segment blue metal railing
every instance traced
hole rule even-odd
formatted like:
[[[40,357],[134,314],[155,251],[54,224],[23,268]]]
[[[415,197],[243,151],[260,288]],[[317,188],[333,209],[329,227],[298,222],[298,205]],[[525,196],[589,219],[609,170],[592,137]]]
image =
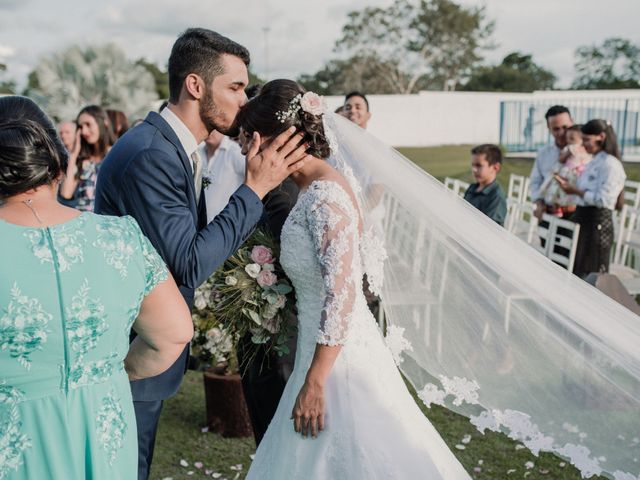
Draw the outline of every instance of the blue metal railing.
[[[534,151],[552,141],[551,137],[548,131],[544,115],[550,106],[558,104],[566,106],[571,112],[573,118],[576,123],[583,123],[591,119],[598,118],[609,120],[615,130],[623,157],[640,157],[640,98],[598,99],[567,99],[550,99],[526,101],[502,101],[500,107],[500,142],[509,152],[523,152]]]

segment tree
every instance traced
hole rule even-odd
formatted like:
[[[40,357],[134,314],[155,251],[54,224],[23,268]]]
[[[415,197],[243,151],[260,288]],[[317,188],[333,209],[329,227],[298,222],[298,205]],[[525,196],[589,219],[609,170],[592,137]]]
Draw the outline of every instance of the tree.
[[[548,90],[553,88],[557,78],[552,72],[534,63],[531,55],[527,55],[516,52],[508,54],[503,60],[501,64],[493,66],[483,66],[475,69],[468,81],[461,89],[469,91],[496,91],[519,92],[531,92],[535,90]]]
[[[14,94],[16,86],[15,81],[9,80],[0,80],[0,94]],[[7,69],[6,65],[0,62],[0,78],[3,77]]]
[[[145,67],[127,59],[123,50],[112,43],[101,46],[90,46],[83,49],[78,46],[73,46],[63,51],[42,59],[29,76],[29,82],[25,93],[33,98],[51,115],[58,119],[67,119],[74,118],[82,107],[91,104],[103,105],[124,111],[128,116],[141,116],[151,108],[154,101],[158,99],[154,77]]]
[[[452,89],[463,79],[467,77],[474,66],[482,59],[481,50],[493,47],[487,42],[493,31],[493,22],[487,21],[484,7],[465,8],[449,0],[397,0],[388,8],[369,7],[349,13],[347,24],[343,27],[342,36],[336,43],[336,50],[354,56],[380,60],[383,64],[396,66],[393,87],[395,93],[411,93],[416,91],[419,85],[436,85],[445,90]]]
[[[160,69],[155,63],[150,62],[143,58],[141,58],[136,61],[136,65],[139,65],[145,68],[153,77],[155,82],[156,90],[159,98],[166,100],[169,98],[169,86],[168,71]],[[264,84],[264,80],[256,75],[249,69],[248,73],[249,81],[249,86],[258,83]]]
[[[169,89],[168,72],[159,68],[155,63],[150,62],[143,58],[139,58],[134,64],[141,66],[151,74],[154,80],[157,94],[159,99],[169,99]]]
[[[342,95],[354,89],[372,94],[387,94],[396,93],[397,80],[404,81],[409,76],[399,69],[397,62],[389,61],[385,62],[376,56],[356,56],[344,60],[340,59],[329,60],[318,72],[311,74],[303,74],[297,80],[307,89],[323,95]]]
[[[623,38],[608,38],[599,46],[581,46],[575,50],[575,68],[577,76],[571,86],[576,89],[607,89],[640,88],[640,47]]]

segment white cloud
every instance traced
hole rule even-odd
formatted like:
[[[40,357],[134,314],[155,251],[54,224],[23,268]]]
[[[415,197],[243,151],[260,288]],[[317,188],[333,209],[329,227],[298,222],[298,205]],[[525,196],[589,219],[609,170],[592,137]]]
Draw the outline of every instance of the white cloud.
[[[372,6],[387,6],[394,0],[323,0],[232,0],[113,0],[107,4],[74,0],[55,2],[48,0],[0,0],[0,46],[13,46],[14,54],[6,57],[9,74],[21,83],[26,82],[26,75],[40,57],[74,44],[115,42],[125,49],[131,58],[144,57],[165,66],[173,42],[180,32],[191,26],[200,26],[216,30],[246,46],[251,51],[253,70],[262,75],[268,70],[269,77],[297,77],[300,73],[312,73],[334,56],[333,46],[350,11]],[[578,3],[553,0],[457,0],[467,6],[486,5],[488,17],[496,20],[494,39],[498,47],[485,55],[488,62],[497,63],[508,53],[516,50],[533,55],[535,61],[555,72],[566,87],[573,78],[573,52],[578,45],[598,43],[610,36],[622,36],[640,44],[640,31],[636,27],[639,0],[608,0],[604,9],[601,0],[582,0]],[[270,28],[266,37],[264,27]]]
[[[6,45],[0,44],[0,61],[4,61],[9,58],[15,55],[15,50],[13,47]]]

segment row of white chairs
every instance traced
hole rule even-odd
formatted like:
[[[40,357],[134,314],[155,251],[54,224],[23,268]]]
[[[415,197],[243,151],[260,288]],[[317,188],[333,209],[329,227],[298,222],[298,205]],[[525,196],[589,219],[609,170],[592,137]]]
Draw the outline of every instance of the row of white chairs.
[[[548,214],[543,214],[544,226],[539,225],[537,217],[534,215],[535,205],[528,200],[529,181],[528,177],[511,174],[509,181],[509,186],[507,196],[507,214],[504,226],[507,230],[535,248],[548,258],[570,271],[573,270],[579,232],[579,225]],[[462,197],[470,184],[457,179],[447,177],[444,182],[445,187]],[[563,230],[561,235],[559,230]]]

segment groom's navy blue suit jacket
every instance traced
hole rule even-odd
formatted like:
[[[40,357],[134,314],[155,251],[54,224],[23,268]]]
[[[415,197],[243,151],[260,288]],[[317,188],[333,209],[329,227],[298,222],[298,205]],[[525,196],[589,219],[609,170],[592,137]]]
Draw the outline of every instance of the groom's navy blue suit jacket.
[[[129,131],[113,146],[104,160],[98,176],[95,204],[96,213],[115,216],[129,215],[135,218],[141,229],[164,259],[188,305],[192,307],[195,288],[201,284],[244,242],[260,219],[263,211],[262,201],[244,184],[232,196],[228,205],[211,223],[207,224],[204,195],[200,195],[201,203],[197,205],[191,164],[176,134],[165,120],[155,112],[151,112],[143,123]],[[134,401],[162,400],[176,393],[185,370],[189,351],[188,346],[179,359],[164,374],[131,383]]]

